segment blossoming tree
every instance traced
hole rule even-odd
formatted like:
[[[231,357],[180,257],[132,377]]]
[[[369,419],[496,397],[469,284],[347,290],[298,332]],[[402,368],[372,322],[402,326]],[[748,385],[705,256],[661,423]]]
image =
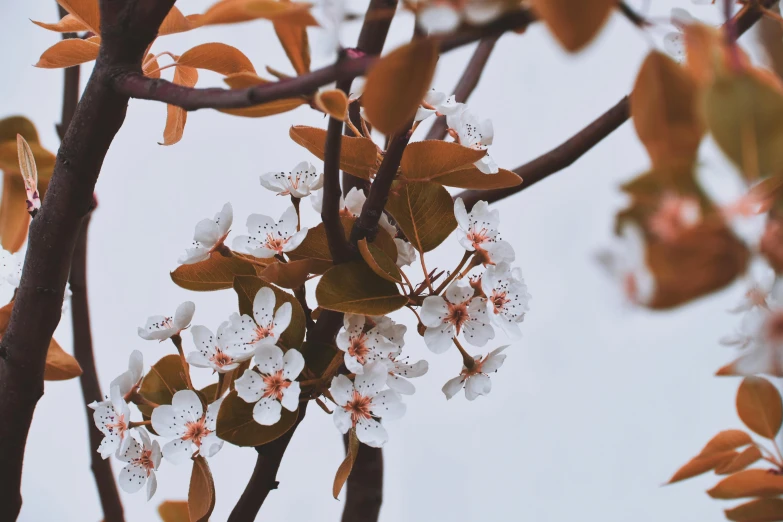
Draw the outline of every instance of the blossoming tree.
[[[124,519],[116,487],[153,496],[167,465],[192,465],[188,502],[162,504],[162,517],[207,521],[216,503],[210,464],[225,443],[257,449],[257,467],[229,520],[254,520],[269,491],[277,487],[276,473],[291,438],[313,401],[345,437],[347,452],[331,487],[336,498],[362,460],[377,458],[388,438],[387,421],[400,418],[440,353],[458,351],[463,363],[441,387],[446,400],[463,393],[471,401],[490,393],[494,374],[517,345],[531,298],[511,244],[501,238],[499,212],[489,206],[570,165],[630,117],[651,161],[651,169],[622,187],[631,203],[617,214],[618,248],[601,256],[632,305],[667,310],[723,288],[766,258],[767,264],[734,312],[746,314],[736,335],[723,341],[743,349],[738,359],[717,373],[744,376],[737,399],[738,414],[752,432],[770,441],[774,453],[738,429],[721,433],[672,478],[673,482],[712,470],[729,476],[708,493],[717,498],[757,498],[726,512],[730,520],[783,520],[783,460],[775,440],[783,418],[783,406],[775,387],[756,374],[783,375],[783,310],[774,274],[783,268],[783,227],[781,223],[783,82],[772,72],[753,66],[735,39],[762,17],[779,22],[770,0],[725,1],[725,26],[707,27],[683,11],[672,13],[673,32],[645,59],[632,93],[561,146],[512,171],[500,167],[488,153],[494,137],[492,122],[472,111],[467,101],[499,36],[541,21],[568,52],[577,52],[590,42],[616,9],[644,31],[652,22],[617,0],[471,0],[466,2],[370,0],[356,46],[338,47],[334,64],[311,71],[308,27],[332,33],[345,18],[338,5],[324,7],[283,0],[220,0],[203,13],[183,15],[173,0],[58,0],[62,16],[57,23],[34,22],[66,37],[40,54],[39,68],[67,68],[60,146],[56,157],[41,146],[34,127],[21,116],[0,121],[0,168],[5,172],[0,226],[6,282],[17,289],[0,317],[0,519],[15,520],[21,505],[19,488],[26,437],[45,379],[81,378],[86,407],[95,425],[90,441],[105,520]],[[238,117],[264,117],[306,105],[328,117],[326,129],[292,124],[289,137],[324,163],[299,162],[290,170],[260,174],[261,187],[291,202],[282,215],[269,216],[242,209],[247,232],[237,234],[231,202],[198,223],[170,279],[193,292],[234,291],[238,304],[220,317],[199,317],[195,301],[150,318],[137,330],[141,339],[173,344],[173,351],[146,367],[141,351],[129,353],[129,367],[101,393],[94,367],[85,289],[86,236],[101,164],[123,120],[130,97],[167,103],[162,145],[174,145],[183,137],[188,111],[211,108]],[[220,42],[203,43],[178,54],[158,50],[166,35],[258,19],[270,20],[297,76],[289,76],[268,67],[264,78],[240,50]],[[747,192],[726,203],[711,198],[695,177],[698,148],[707,130],[747,182]],[[479,44],[453,94],[434,90],[431,85],[439,55],[474,41]],[[392,18],[401,10],[414,12],[417,22],[411,42],[381,55]],[[70,278],[75,338],[73,357],[52,340]],[[425,256],[448,240],[459,244],[465,253],[445,270],[428,270]],[[763,233],[743,238],[734,230],[736,220],[766,218]],[[379,505],[349,505],[344,520],[377,520]],[[229,88],[196,88],[199,69],[220,73]],[[434,355],[428,360],[411,360],[405,345],[421,341]],[[78,95],[79,64],[96,61],[84,92]],[[400,309],[418,324],[414,333],[388,316]],[[214,376],[210,386],[196,388],[190,375],[196,372]],[[378,476],[350,482],[348,488],[379,487]],[[313,205],[321,221],[303,220],[302,205]],[[107,461],[112,457],[122,464],[116,483]],[[750,467],[766,461],[773,469]]]

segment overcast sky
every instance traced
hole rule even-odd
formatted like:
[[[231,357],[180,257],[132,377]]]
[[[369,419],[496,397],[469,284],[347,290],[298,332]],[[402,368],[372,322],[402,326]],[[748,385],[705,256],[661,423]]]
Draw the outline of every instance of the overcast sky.
[[[722,519],[722,505],[703,493],[717,481],[711,476],[668,487],[660,486],[718,430],[741,426],[733,409],[737,380],[712,376],[733,354],[716,343],[737,321],[724,312],[742,292],[738,285],[669,313],[628,310],[594,261],[595,252],[610,241],[614,212],[623,204],[617,185],[648,168],[648,159],[628,122],[573,166],[513,198],[499,203],[502,235],[513,244],[533,298],[521,340],[508,349],[505,365],[493,378],[492,394],[469,403],[462,394],[447,403],[439,388],[461,368],[456,350],[436,357],[426,350],[407,313],[394,316],[409,325],[408,350],[430,360],[430,374],[416,381],[417,395],[407,398],[407,416],[389,424],[382,521],[485,520],[685,522]],[[171,314],[184,299],[196,301],[195,323],[214,328],[237,307],[233,291],[193,294],[175,286],[168,277],[199,219],[213,215],[228,200],[235,208],[234,233],[242,233],[248,213],[280,214],[288,202],[261,189],[257,177],[268,170],[288,170],[304,158],[321,164],[287,137],[292,124],[325,125],[324,119],[307,107],[266,119],[243,119],[205,110],[190,114],[183,141],[172,147],[159,147],[167,109],[159,103],[132,100],[123,126],[110,149],[96,190],[99,202],[90,230],[89,281],[97,365],[103,387],[126,367],[130,351],[140,349],[148,366],[174,347],[141,340],[135,330],[151,314]],[[617,14],[589,49],[573,57],[562,52],[539,23],[522,35],[508,34],[500,40],[469,106],[495,123],[495,141],[490,152],[502,167],[513,168],[559,144],[629,93],[642,58],[668,29],[654,29],[648,39]],[[78,381],[49,383],[35,413],[25,458],[22,521],[97,521],[102,517],[90,469],[86,427]],[[44,145],[54,151],[59,144],[53,127],[60,115],[62,72],[32,68],[39,55],[60,37],[33,25],[27,19],[55,21],[57,11],[53,1],[4,2],[0,10],[0,43],[5,81],[0,84],[0,117],[23,113],[36,123]],[[336,521],[343,506],[330,495],[334,474],[343,457],[342,440],[328,415],[313,407],[294,437],[279,472],[280,488],[269,496],[258,520]],[[262,21],[165,37],[153,49],[179,54],[196,44],[220,40],[243,49],[260,71],[266,64],[286,72],[291,69],[269,23]],[[210,462],[218,491],[214,521],[225,520],[251,474],[256,452],[227,445]],[[155,521],[157,504],[167,499],[186,499],[189,467],[162,462],[157,495],[148,503],[142,493],[122,496],[128,521]],[[434,87],[450,91],[473,49],[469,46],[440,59]],[[718,23],[718,8],[658,0],[649,14],[662,20],[675,5],[687,7],[695,17]],[[429,267],[449,268],[462,253],[453,237],[427,259]],[[412,18],[404,14],[394,21],[387,50],[410,38]],[[729,175],[731,170],[707,143],[701,160],[713,171]],[[70,318],[64,318],[55,336],[70,350]],[[184,13],[204,11],[210,1],[178,2]],[[343,44],[354,44],[359,25],[346,27]],[[202,72],[200,85],[220,85],[217,75]],[[306,203],[305,224],[315,224],[316,216]],[[208,383],[209,371],[195,370],[196,381]],[[489,349],[505,343],[501,333]]]

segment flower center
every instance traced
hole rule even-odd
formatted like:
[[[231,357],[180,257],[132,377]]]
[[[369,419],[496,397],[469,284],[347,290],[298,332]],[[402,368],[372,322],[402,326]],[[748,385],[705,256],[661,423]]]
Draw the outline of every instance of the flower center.
[[[274,337],[275,335],[273,329],[273,323],[268,324],[270,325],[264,326],[257,326],[255,329],[255,334],[250,344],[258,343],[259,341],[268,337]]]
[[[485,228],[478,230],[472,229],[468,232],[467,237],[472,244],[475,249],[480,249],[481,245],[489,240],[488,235],[488,230]]]
[[[371,403],[371,398],[361,395],[358,391],[354,391],[352,399],[344,406],[344,410],[350,413],[353,426],[354,428],[360,419],[371,419],[370,407]]]
[[[467,309],[468,307],[467,302],[457,305],[448,302],[448,314],[446,318],[446,321],[454,325],[456,329],[457,334],[459,334],[462,326],[470,318]]]
[[[116,414],[116,420],[114,423],[106,424],[106,428],[112,433],[115,433],[120,436],[120,438],[124,437],[124,433],[127,431],[128,427],[126,421],[125,423],[124,415],[120,414]]]
[[[221,368],[233,362],[233,358],[224,352],[219,348],[215,346],[215,353],[211,356],[209,360],[216,366]]]
[[[495,315],[502,312],[505,305],[506,304],[511,301],[507,296],[507,293],[504,291],[494,290],[491,299],[493,306]]]
[[[197,447],[201,447],[202,439],[212,432],[206,427],[206,419],[203,417],[197,421],[185,423],[185,433],[182,437],[182,440],[188,441],[189,440],[194,443]]]
[[[270,233],[267,236],[265,244],[265,247],[271,250],[273,250],[280,254],[283,252],[284,247],[288,241],[289,238],[275,237]]]
[[[154,463],[152,459],[152,450],[148,449],[144,449],[141,454],[140,458],[133,459],[132,463],[142,467],[146,470],[147,476],[149,476],[151,471],[154,470]]]
[[[350,344],[348,350],[349,355],[354,356],[361,365],[365,364],[366,360],[366,356],[370,351],[366,343],[366,337],[363,333],[359,336],[350,338]]]
[[[752,286],[746,293],[746,297],[753,305],[757,306],[762,307],[766,306],[766,302],[767,294],[761,289],[757,286]]]
[[[266,387],[264,392],[263,397],[271,397],[280,401],[282,400],[284,391],[291,385],[291,382],[284,378],[283,374],[283,370],[280,370],[271,375],[262,375],[263,383],[264,381]]]

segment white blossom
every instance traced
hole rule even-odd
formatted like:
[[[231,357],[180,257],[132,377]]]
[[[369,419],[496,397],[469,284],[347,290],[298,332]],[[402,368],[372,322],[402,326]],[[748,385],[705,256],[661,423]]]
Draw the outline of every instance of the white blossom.
[[[671,11],[671,22],[677,31],[667,33],[664,37],[663,42],[664,51],[675,60],[680,61],[684,60],[686,55],[685,44],[685,37],[683,31],[684,27],[692,24],[698,21],[686,10],[681,8],[673,8]],[[698,0],[693,2],[698,3]]]
[[[141,439],[142,445],[134,437],[129,437],[130,444],[124,452],[116,454],[118,459],[128,463],[120,472],[118,481],[121,488],[128,493],[136,493],[147,483],[147,500],[151,499],[157,489],[157,482],[155,472],[159,467],[161,459],[161,450],[158,442],[151,440],[146,430],[140,427],[137,431]]]
[[[460,280],[454,280],[446,290],[444,296],[430,296],[425,298],[420,313],[421,321],[427,328],[424,334],[424,340],[429,349],[435,353],[444,353],[450,346],[454,337],[464,330],[465,339],[472,345],[481,346],[494,337],[494,329],[490,326],[487,310],[487,300],[482,297],[473,297],[474,289],[468,284]]]
[[[480,254],[482,262],[489,265],[505,262],[509,263],[514,261],[515,255],[513,248],[507,241],[500,239],[498,230],[499,222],[499,213],[497,209],[490,210],[487,201],[479,201],[473,207],[470,213],[467,212],[462,198],[456,198],[454,205],[454,212],[458,227],[456,232],[459,243],[468,251],[476,251]]]
[[[114,388],[115,386],[119,388],[120,395],[124,396],[140,383],[143,373],[143,354],[138,350],[133,350],[129,357],[128,370],[121,374],[111,382],[110,389]]]
[[[396,263],[398,267],[411,265],[416,259],[416,251],[412,244],[400,238],[394,238],[394,241],[397,248],[397,256]]]
[[[447,115],[447,122],[450,129],[450,134],[455,138],[456,142],[466,147],[477,150],[486,150],[493,143],[494,135],[493,125],[490,119],[481,120],[463,104],[459,104],[458,108],[453,112]],[[498,166],[490,156],[487,154],[474,164],[483,174],[496,174],[499,170]]]
[[[273,425],[279,421],[283,407],[292,412],[297,410],[299,404],[300,386],[296,380],[305,365],[304,359],[300,352],[295,349],[290,349],[284,354],[278,346],[260,346],[256,351],[255,356],[257,371],[250,369],[246,370],[242,376],[235,381],[235,387],[240,398],[249,403],[255,403],[253,410],[253,417],[256,422],[262,425]]]
[[[194,264],[208,259],[211,253],[222,246],[228,234],[233,221],[233,210],[230,203],[226,203],[220,212],[216,213],[213,219],[205,219],[199,222],[196,226],[192,245],[186,251],[177,261],[181,264]]]
[[[610,275],[617,281],[625,296],[631,303],[639,305],[649,304],[654,296],[656,288],[655,279],[646,261],[646,244],[642,230],[636,224],[626,223],[620,230],[620,239],[612,249],[600,252],[598,259]]]
[[[270,258],[293,250],[299,246],[307,234],[307,227],[297,231],[298,219],[295,208],[290,205],[277,222],[268,216],[257,214],[252,214],[248,217],[247,226],[250,236],[238,236],[234,238],[233,249],[247,253],[260,258]]]
[[[189,326],[195,311],[195,304],[190,301],[186,301],[178,306],[173,317],[159,315],[149,317],[144,327],[139,327],[137,330],[138,334],[142,339],[164,341],[178,334]]]
[[[270,172],[262,175],[260,179],[261,185],[266,188],[281,195],[290,195],[297,198],[302,198],[319,189],[323,186],[323,175],[319,175],[313,165],[305,161],[296,165],[291,172]]]
[[[493,321],[497,324],[513,338],[518,338],[520,334],[518,323],[522,322],[529,307],[530,296],[519,268],[512,268],[505,262],[487,268],[481,279],[481,286],[484,293],[487,297],[490,315]]]
[[[407,329],[405,325],[396,323],[387,316],[374,316],[367,318],[375,323],[374,329],[393,346],[394,350],[382,361],[386,364],[388,373],[387,386],[399,393],[409,395],[415,393],[415,387],[408,379],[422,376],[428,372],[428,361],[420,360],[414,363],[409,362],[410,357],[402,355],[402,350],[404,346]]]
[[[455,95],[449,96],[442,92],[431,89],[426,95],[418,109],[415,117],[415,121],[421,121],[426,119],[432,115],[444,116],[456,113],[457,111],[461,110],[460,104],[456,102]]]
[[[201,401],[197,394],[191,390],[180,390],[174,394],[171,405],[163,405],[156,407],[153,411],[151,419],[153,428],[159,435],[174,439],[164,445],[162,449],[163,456],[175,465],[190,459],[197,451],[200,456],[209,457],[214,455],[221,449],[223,442],[215,433],[218,412],[223,399],[219,399],[209,405],[205,415]]]
[[[344,318],[344,329],[337,335],[336,342],[339,349],[345,352],[344,358],[345,364],[349,371],[358,374],[363,373],[365,365],[387,358],[392,352],[396,351],[396,347],[380,334],[376,326],[365,332],[365,315],[346,314]]]
[[[216,337],[207,327],[200,325],[193,326],[191,330],[194,343],[198,350],[190,353],[187,358],[187,362],[193,366],[203,368],[211,368],[215,371],[225,373],[236,368],[242,360],[248,359],[244,346],[233,342],[229,335],[230,321],[225,321],[219,326]]]
[[[387,379],[387,368],[382,362],[366,365],[363,375],[357,375],[353,383],[344,375],[338,375],[332,379],[330,393],[336,404],[333,417],[336,426],[341,433],[345,433],[350,429],[355,428],[358,439],[365,444],[372,447],[382,447],[388,439],[388,434],[377,418],[392,420],[403,416],[406,409],[398,393],[390,389],[384,390]]]
[[[226,331],[226,342],[230,345],[227,349],[235,361],[242,361],[251,358],[258,347],[276,345],[284,331],[288,328],[292,315],[292,307],[290,303],[282,303],[275,312],[276,298],[272,288],[264,287],[257,292],[253,302],[253,317],[235,313],[230,316],[230,326]]]
[[[119,385],[115,385],[111,388],[109,401],[104,401],[100,403],[94,402],[89,406],[94,409],[93,419],[99,430],[103,433],[104,437],[99,446],[98,451],[104,460],[114,453],[124,453],[130,443],[128,432],[130,420],[130,410],[120,391]]]
[[[507,355],[500,353],[508,346],[502,346],[491,352],[483,359],[479,356],[474,357],[475,363],[473,368],[469,369],[464,366],[460,375],[450,380],[443,386],[442,390],[448,400],[450,399],[464,387],[466,398],[471,401],[481,395],[487,395],[491,390],[491,381],[488,374],[497,371],[502,365]]]
[[[431,34],[445,33],[455,31],[463,19],[472,25],[484,25],[496,19],[503,11],[503,4],[497,1],[487,0],[473,0],[459,3],[446,0],[431,0],[418,11],[417,22],[421,28]]]
[[[340,197],[339,212],[341,216],[352,217],[358,217],[366,200],[366,196],[363,191],[354,186],[348,193],[345,198]],[[397,234],[397,228],[390,222],[386,214],[381,214],[379,221],[380,226],[393,237]],[[323,195],[323,191],[318,191],[311,196],[311,202],[314,209],[320,214],[322,210]]]
[[[766,263],[761,261],[752,264],[746,279],[746,291],[738,304],[728,311],[732,313],[738,313],[747,311],[755,307],[767,307],[769,298],[775,284],[776,276],[774,270]]]

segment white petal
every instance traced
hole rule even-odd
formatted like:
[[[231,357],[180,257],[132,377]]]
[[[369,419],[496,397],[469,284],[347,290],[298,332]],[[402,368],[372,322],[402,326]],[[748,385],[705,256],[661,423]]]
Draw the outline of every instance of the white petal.
[[[288,380],[293,381],[297,378],[303,369],[305,364],[302,354],[297,349],[289,349],[285,354],[283,358],[283,364],[284,368],[283,377]]]
[[[129,371],[132,378],[134,384],[139,381],[143,373],[143,354],[138,350],[133,350],[129,358]],[[127,389],[126,391],[120,390],[123,394],[127,393]]]
[[[215,433],[211,433],[202,439],[202,444],[200,454],[205,457],[211,457],[217,454],[222,447],[224,441],[219,438]]]
[[[358,216],[360,214],[364,204],[366,200],[366,196],[363,191],[355,187],[353,187],[345,197],[345,206],[354,216]]]
[[[274,315],[274,320],[273,331],[276,339],[279,339],[282,334],[283,334],[290,324],[292,316],[292,305],[288,302],[284,302],[277,310]]]
[[[462,198],[458,197],[454,203],[454,214],[457,222],[460,228],[466,231],[469,229],[469,219],[467,211]]]
[[[201,243],[207,247],[211,247],[215,245],[220,237],[218,226],[213,219],[203,219],[196,226],[194,237],[194,241]]]
[[[369,446],[379,448],[383,446],[388,439],[388,435],[384,427],[377,421],[373,419],[366,419],[362,418],[357,422],[356,431],[358,439],[363,443]]]
[[[157,482],[156,475],[154,471],[150,471],[150,474],[148,478],[147,485],[147,500],[149,501],[154,495],[157,489]]]
[[[331,385],[329,390],[337,405],[339,406],[343,406],[349,402],[352,398],[354,390],[354,384],[344,375],[338,375],[332,379]]]
[[[124,462],[130,462],[135,459],[141,458],[142,450],[142,445],[137,442],[133,437],[128,436],[128,440],[129,440],[127,448],[123,452],[119,452],[116,456],[118,459]]]
[[[437,112],[433,109],[428,109],[420,106],[417,110],[416,115],[415,113],[414,121],[422,121],[426,119],[430,116],[435,114]]]
[[[429,327],[439,327],[447,316],[449,311],[448,304],[442,296],[429,296],[424,299],[420,312],[420,316],[423,324]]]
[[[503,4],[499,2],[483,1],[472,1],[466,5],[463,12],[467,21],[474,25],[484,25],[499,17],[503,10]]]
[[[499,172],[499,167],[493,158],[488,154],[483,157],[474,163],[481,173],[489,175],[496,174]]]
[[[274,308],[276,300],[275,295],[272,289],[268,287],[262,287],[257,293],[254,299],[253,306],[253,313],[256,323],[262,327],[266,327],[273,322]]]
[[[289,252],[294,250],[302,243],[306,236],[308,231],[308,227],[302,227],[301,230],[293,234],[283,247],[283,252]]]
[[[116,434],[112,434],[110,435],[106,435],[99,445],[98,450],[101,456],[104,460],[114,454],[120,446],[121,442],[120,436]]]
[[[361,395],[372,397],[379,393],[386,384],[387,372],[386,364],[380,363],[367,364],[364,368],[364,373],[355,377],[354,382],[354,387]]]
[[[200,354],[207,357],[215,353],[216,341],[214,334],[206,327],[202,325],[195,325],[190,330],[193,337],[193,341]]]
[[[223,206],[221,211],[215,215],[215,220],[218,226],[218,231],[221,237],[227,234],[233,222],[233,208],[229,201]]]
[[[458,27],[460,19],[459,14],[454,8],[448,5],[440,4],[426,6],[420,11],[417,18],[417,24],[430,34],[444,33],[453,31]]]
[[[502,365],[507,355],[500,353],[508,347],[508,344],[506,346],[502,346],[490,352],[482,365],[482,372],[487,374],[495,371],[499,369]]]
[[[277,225],[277,227],[284,237],[290,237],[295,234],[298,221],[297,213],[295,208],[293,205],[288,207],[281,217]]]
[[[265,345],[258,348],[255,354],[255,358],[259,371],[264,374],[271,375],[282,369],[283,371],[283,352],[279,347],[272,345]]]
[[[162,449],[163,457],[174,464],[180,464],[190,459],[193,453],[193,444],[189,441],[187,441],[177,438],[165,444]],[[160,432],[156,429],[159,434]]]
[[[458,305],[464,303],[474,295],[475,291],[467,282],[457,279],[450,284],[445,293],[445,297],[451,304]]]
[[[443,353],[451,347],[455,331],[454,326],[449,323],[443,323],[442,325],[435,327],[427,327],[423,337],[426,345],[434,353],[438,354]]]
[[[406,410],[406,406],[402,401],[398,393],[392,390],[384,390],[372,399],[370,409],[373,416],[388,420],[400,419],[404,414]]]
[[[207,260],[210,256],[210,249],[201,245],[194,246],[196,247],[186,249],[186,252],[178,258],[178,263],[183,265],[188,264],[195,264]]]
[[[195,311],[195,304],[189,300],[179,305],[176,310],[173,321],[176,329],[181,330],[189,326]]]
[[[404,378],[397,375],[389,374],[387,380],[387,386],[391,389],[401,394],[410,395],[415,394],[415,386],[411,382]]]
[[[161,405],[154,409],[151,416],[152,426],[156,433],[165,437],[181,437],[185,432],[185,424],[186,420],[182,418],[179,412],[170,405]]]
[[[296,411],[299,405],[299,398],[301,391],[299,382],[293,381],[290,386],[283,391],[283,396],[280,402],[283,407],[290,411]]]
[[[354,373],[360,375],[364,373],[364,366],[360,363],[356,357],[346,352],[344,355],[344,362],[349,372]]]
[[[140,490],[147,480],[146,470],[141,465],[128,464],[120,472],[118,481],[121,488],[128,493],[134,493]]]
[[[209,430],[214,431],[216,430],[216,426],[218,414],[223,401],[225,397],[221,397],[208,405],[205,420],[205,425]]]
[[[279,193],[288,190],[287,177],[284,172],[277,171],[275,172],[270,172],[260,175],[260,184],[265,188],[274,192]]]
[[[235,380],[235,388],[239,397],[249,403],[257,402],[262,397],[265,387],[263,380],[259,374],[251,369],[247,369],[240,378]]]
[[[266,396],[257,402],[253,409],[253,419],[259,424],[267,426],[273,425],[279,421],[281,416],[281,404],[276,400]]]
[[[138,328],[138,335],[145,340],[164,340],[169,338],[177,331],[167,324],[167,318],[161,315],[157,315],[155,316],[150,316],[143,328]]]
[[[443,393],[445,394],[447,399],[450,399],[463,388],[464,384],[463,376],[458,376],[446,382],[442,389]]]
[[[203,415],[203,405],[197,394],[191,390],[180,390],[175,393],[172,399],[172,406],[175,410],[179,410],[186,418],[185,422],[194,421],[200,419]]]
[[[396,263],[398,267],[411,265],[416,260],[416,249],[408,242],[399,238],[394,238],[394,241],[397,248],[397,256]]]
[[[491,381],[488,375],[482,374],[477,374],[470,377],[465,384],[465,393],[468,400],[473,400],[480,395],[487,395],[491,390]]]
[[[344,434],[352,427],[352,422],[351,415],[345,410],[339,406],[335,408],[335,409],[332,415],[335,425],[340,432]]]

